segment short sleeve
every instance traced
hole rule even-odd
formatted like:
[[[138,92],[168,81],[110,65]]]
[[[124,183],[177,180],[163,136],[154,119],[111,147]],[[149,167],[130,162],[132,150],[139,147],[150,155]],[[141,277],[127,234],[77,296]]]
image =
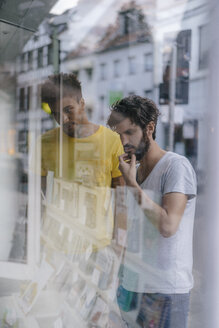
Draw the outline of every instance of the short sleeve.
[[[116,140],[116,141],[113,148],[112,161],[112,178],[114,178],[118,177],[122,175],[118,167],[119,167],[119,161],[118,157],[124,153],[124,150],[121,142],[119,136]]]
[[[173,192],[177,192],[182,193],[188,196],[188,199],[191,199],[195,197],[197,193],[197,186],[196,175],[189,161],[185,158],[181,158],[172,162],[168,167],[166,174],[165,173],[163,188],[162,193],[164,194]]]

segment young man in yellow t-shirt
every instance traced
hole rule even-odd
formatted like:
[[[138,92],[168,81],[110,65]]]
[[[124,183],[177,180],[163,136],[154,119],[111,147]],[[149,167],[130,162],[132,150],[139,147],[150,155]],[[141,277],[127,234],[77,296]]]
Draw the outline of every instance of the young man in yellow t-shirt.
[[[48,171],[53,171],[55,177],[60,177],[65,180],[72,181],[84,182],[90,185],[97,186],[114,187],[123,184],[123,179],[118,168],[119,164],[118,158],[123,152],[123,148],[119,137],[116,133],[105,127],[89,122],[85,110],[85,103],[82,96],[81,85],[77,78],[74,74],[58,74],[50,77],[42,86],[42,102],[48,104],[55,119],[60,126],[44,134],[41,138],[41,166],[42,188],[45,188],[45,182]]]

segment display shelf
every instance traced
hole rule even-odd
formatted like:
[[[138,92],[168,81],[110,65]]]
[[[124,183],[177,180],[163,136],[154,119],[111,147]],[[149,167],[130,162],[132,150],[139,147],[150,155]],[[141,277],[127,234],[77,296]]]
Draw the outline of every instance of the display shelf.
[[[71,218],[70,216],[54,206],[55,205],[48,204],[47,207],[47,214],[53,217],[60,225],[64,225],[65,226],[69,229],[74,230],[76,229],[80,236],[86,236],[86,239],[97,246],[98,247],[103,247],[109,244],[109,240],[105,239],[97,238],[98,237],[95,231],[93,231],[84,225],[83,225],[76,221],[80,219]]]
[[[50,205],[54,206],[57,211],[61,211],[62,214],[66,214],[68,215],[64,218],[72,224],[72,219],[80,220],[80,224],[90,228],[91,232],[95,232],[95,238],[101,239],[104,232],[107,238],[111,235],[113,227],[113,214],[112,216],[114,205],[114,191],[108,187],[86,186],[86,185],[73,182],[69,182],[54,178],[54,182],[50,181],[50,185],[54,186],[53,194],[48,201],[48,206]]]
[[[71,261],[66,257],[65,256],[65,261],[70,265],[71,265],[73,270],[76,270],[79,276],[85,280],[87,284],[96,290],[98,295],[99,295],[106,301],[110,308],[116,312],[120,311],[119,310],[117,304],[115,303],[113,298],[110,298],[110,294],[113,287],[113,283],[112,281],[108,288],[104,290],[102,289],[96,284],[92,281],[92,273],[91,275],[87,274],[80,269],[79,266],[78,262],[75,263]],[[41,232],[42,237],[48,244],[53,250],[55,250],[55,246],[53,242],[47,236],[42,233]],[[86,261],[92,263],[95,268],[95,266],[96,262],[90,258]],[[116,264],[113,265],[119,266],[118,265],[118,259]],[[116,258],[116,253],[115,256],[114,261]],[[65,253],[64,256],[66,255]]]
[[[114,301],[114,300],[109,297],[109,289],[105,290],[100,289],[96,284],[91,281],[91,277],[87,275],[78,268],[78,270],[77,268],[79,274],[92,288],[96,289],[98,295],[102,297],[110,306],[110,308],[117,312],[119,310],[117,305]]]
[[[41,231],[41,237],[49,246],[51,248],[54,250],[57,250],[55,246],[53,241],[51,240],[50,239],[50,238]]]
[[[60,179],[56,179],[50,174],[48,181],[46,197],[42,200],[44,211],[41,233],[41,258],[39,266],[45,262],[45,269],[51,270],[51,274],[47,279],[45,284],[40,290],[40,280],[36,279],[30,284],[35,286],[37,293],[33,302],[26,312],[26,318],[31,316],[35,318],[40,328],[45,328],[47,324],[52,327],[63,325],[68,328],[73,325],[82,328],[90,327],[98,322],[98,326],[105,327],[110,312],[120,315],[119,308],[116,302],[117,277],[122,255],[122,248],[114,248],[111,244],[113,223],[114,191],[108,188],[93,188],[75,183],[69,183]],[[23,293],[27,299],[31,298],[32,289],[27,287]],[[43,275],[44,271],[38,271]]]

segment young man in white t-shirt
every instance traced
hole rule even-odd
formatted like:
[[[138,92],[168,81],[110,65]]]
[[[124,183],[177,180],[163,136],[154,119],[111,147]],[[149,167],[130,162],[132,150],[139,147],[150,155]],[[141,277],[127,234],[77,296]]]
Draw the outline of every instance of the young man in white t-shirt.
[[[159,147],[155,140],[156,134],[156,128],[159,112],[153,101],[137,96],[130,96],[119,101],[112,106],[111,114],[108,120],[108,125],[119,134],[123,145],[125,153],[119,157],[121,171],[128,187],[137,194],[140,200],[141,210],[131,216],[136,220],[127,224],[140,233],[136,238],[139,242],[139,248],[132,253],[128,245],[125,253],[123,274],[121,280],[120,293],[133,292],[139,299],[139,309],[136,320],[140,327],[187,328],[189,305],[189,293],[193,286],[192,267],[192,251],[193,229],[195,211],[196,189],[196,178],[194,170],[188,160],[184,157],[172,152],[167,152]],[[128,326],[130,322],[125,315],[125,320]],[[130,200],[127,204],[133,208]],[[128,240],[130,234],[128,230]]]

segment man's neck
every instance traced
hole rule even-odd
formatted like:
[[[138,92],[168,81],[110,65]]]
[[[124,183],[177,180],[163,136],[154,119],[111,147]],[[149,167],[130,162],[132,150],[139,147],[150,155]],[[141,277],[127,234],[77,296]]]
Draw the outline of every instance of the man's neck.
[[[92,135],[99,129],[99,125],[93,124],[95,123],[88,122],[84,124],[82,124],[79,126],[78,127],[75,132],[76,132],[75,134],[75,138],[84,138],[88,137]]]
[[[99,125],[97,125],[88,121],[84,122],[79,125],[76,126],[74,133],[74,135],[72,135],[66,134],[70,137],[77,138],[85,138],[91,136],[95,133],[96,133],[99,128]]]
[[[144,181],[151,172],[155,166],[163,156],[166,152],[158,146],[158,144],[153,140],[152,140],[148,151],[144,156],[142,160],[140,161],[140,165],[139,169],[141,177],[140,180],[144,180],[142,182]]]

